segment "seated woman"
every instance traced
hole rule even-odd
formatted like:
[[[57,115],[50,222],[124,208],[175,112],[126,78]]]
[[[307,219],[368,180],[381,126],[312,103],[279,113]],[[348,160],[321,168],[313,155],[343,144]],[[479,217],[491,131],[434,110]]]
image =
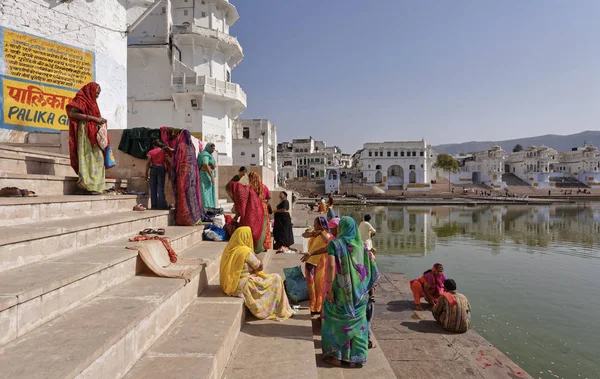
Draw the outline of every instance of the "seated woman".
[[[246,306],[256,318],[282,321],[291,317],[294,313],[289,304],[282,278],[277,274],[265,274],[262,270],[262,263],[254,254],[251,228],[244,226],[236,229],[223,252],[220,265],[220,285],[225,294],[229,296],[243,297]]]
[[[421,297],[424,297],[432,306],[436,301],[436,300],[444,290],[443,282],[447,279],[444,273],[444,266],[440,263],[435,263],[432,269],[425,271],[422,277],[410,281],[410,286],[413,293],[416,310],[422,310],[420,303]]]
[[[325,293],[323,289],[325,284],[325,274],[327,263],[327,246],[331,237],[327,221],[324,217],[321,216],[314,219],[314,229],[306,231],[303,235],[304,238],[309,238],[308,252],[302,257],[302,261],[306,263],[305,270],[310,302],[310,307],[311,313],[320,313],[322,308]]]
[[[355,222],[352,218],[345,216],[340,219],[338,237],[328,244],[328,252],[326,280],[328,285],[328,290],[326,300],[323,305],[321,334],[322,340],[323,360],[327,363],[339,367],[343,361],[347,363],[352,367],[366,363],[368,352],[368,324],[366,314],[369,290],[374,287],[375,283],[379,276],[379,272],[370,252],[366,249],[362,241]]]
[[[471,316],[471,307],[467,298],[456,291],[456,284],[454,280],[450,279],[446,279],[444,282],[445,292],[442,293],[432,311],[434,317],[445,330],[456,333],[464,333],[469,329]]]

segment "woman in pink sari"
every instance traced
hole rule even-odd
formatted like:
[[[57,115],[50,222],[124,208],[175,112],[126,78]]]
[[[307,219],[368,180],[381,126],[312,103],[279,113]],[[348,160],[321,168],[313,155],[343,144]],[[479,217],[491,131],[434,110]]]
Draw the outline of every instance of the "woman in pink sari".
[[[437,302],[437,298],[444,292],[444,282],[447,278],[444,273],[444,266],[440,263],[435,263],[432,269],[425,271],[421,277],[410,281],[410,286],[413,293],[416,310],[421,310],[420,300],[423,296],[432,306]]]

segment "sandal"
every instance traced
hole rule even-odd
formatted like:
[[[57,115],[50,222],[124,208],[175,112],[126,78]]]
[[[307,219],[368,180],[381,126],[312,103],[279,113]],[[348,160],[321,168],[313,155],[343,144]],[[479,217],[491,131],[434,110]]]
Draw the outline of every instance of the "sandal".
[[[16,187],[5,187],[1,189],[0,190],[0,197],[21,197],[23,196],[21,190],[20,190]]]
[[[146,229],[145,229],[139,232],[139,235],[141,235],[154,234],[155,231],[153,229],[149,228],[148,228]]]
[[[165,231],[166,232],[164,228],[160,228],[154,231],[156,233],[154,234],[161,235],[165,235]]]
[[[144,211],[147,209],[141,204],[137,204],[137,205],[133,207],[133,211]]]

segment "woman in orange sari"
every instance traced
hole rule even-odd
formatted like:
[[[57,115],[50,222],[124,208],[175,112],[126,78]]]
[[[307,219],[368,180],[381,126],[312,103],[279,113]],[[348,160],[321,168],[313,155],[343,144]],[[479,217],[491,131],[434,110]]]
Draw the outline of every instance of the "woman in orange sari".
[[[320,313],[322,309],[323,301],[325,297],[326,291],[324,291],[325,281],[325,276],[327,264],[327,243],[331,240],[331,236],[327,220],[321,216],[314,219],[314,229],[306,231],[303,235],[304,238],[309,238],[308,253],[305,253],[301,261],[306,262],[305,269],[310,302],[310,307],[311,313]]]

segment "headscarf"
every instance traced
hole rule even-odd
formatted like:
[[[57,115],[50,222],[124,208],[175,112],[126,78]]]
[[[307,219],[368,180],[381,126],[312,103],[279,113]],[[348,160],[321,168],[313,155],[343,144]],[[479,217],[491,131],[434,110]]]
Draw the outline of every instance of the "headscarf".
[[[255,172],[251,172],[249,175],[249,184],[252,189],[256,192],[260,199],[260,200],[264,200],[264,187],[262,181],[262,180],[259,174]]]
[[[95,82],[90,82],[82,87],[71,101],[65,108],[69,121],[69,142],[71,166],[78,175],[79,171],[78,158],[77,152],[78,144],[78,126],[80,121],[71,119],[69,115],[72,108],[78,108],[83,114],[95,117],[102,117],[97,102],[97,91],[99,84]],[[85,122],[87,136],[92,146],[98,145],[97,137],[98,127],[96,122],[89,120]]]
[[[343,305],[347,314],[353,319],[356,315],[355,309],[360,303],[366,294],[374,285],[380,274],[374,260],[362,241],[355,222],[350,216],[344,216],[340,219],[338,237],[329,244],[331,250],[332,246],[335,252],[336,266],[336,276],[334,280],[334,286],[337,286],[336,296],[342,296],[335,299],[338,305]]]
[[[329,220],[328,225],[329,229],[336,228],[337,228],[340,222],[340,218],[331,218],[333,219]]]
[[[320,226],[328,233],[330,233],[330,229],[328,223],[328,221],[322,216],[318,216],[317,219]]]
[[[214,143],[210,142],[205,145],[204,149],[198,158],[199,167],[200,166],[202,162],[209,164],[215,165],[216,163],[214,158],[211,152],[211,150],[215,145]]]
[[[431,288],[435,289],[434,295],[440,294],[440,293],[444,292],[444,288],[443,283],[447,278],[443,272],[442,275],[438,276],[434,274],[439,268],[443,268],[443,265],[440,263],[435,263],[431,269],[424,273],[424,278]]]
[[[253,253],[253,244],[252,233],[250,227],[244,226],[237,228],[231,237],[229,242],[223,251],[220,264],[220,284],[223,291],[226,295],[231,296],[236,292],[245,262],[249,254]],[[264,277],[264,273],[261,272],[257,275]]]

